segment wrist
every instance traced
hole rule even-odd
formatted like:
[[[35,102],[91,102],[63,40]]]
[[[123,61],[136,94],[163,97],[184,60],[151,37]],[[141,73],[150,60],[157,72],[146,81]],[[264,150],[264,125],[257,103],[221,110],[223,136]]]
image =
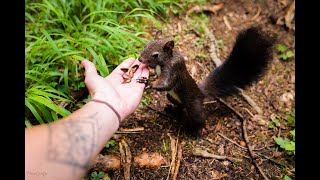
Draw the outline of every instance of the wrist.
[[[127,116],[124,111],[125,109],[124,105],[122,105],[121,100],[116,96],[108,96],[104,94],[106,93],[102,93],[96,92],[98,93],[94,93],[94,94],[91,99],[91,100],[93,99],[99,101],[103,101],[101,102],[102,104],[106,103],[107,108],[110,108],[113,111],[115,111],[115,114],[120,116],[120,121],[121,123],[126,116]],[[108,104],[112,107],[111,108],[109,107],[108,106],[107,104]],[[102,102],[105,102],[103,103]]]

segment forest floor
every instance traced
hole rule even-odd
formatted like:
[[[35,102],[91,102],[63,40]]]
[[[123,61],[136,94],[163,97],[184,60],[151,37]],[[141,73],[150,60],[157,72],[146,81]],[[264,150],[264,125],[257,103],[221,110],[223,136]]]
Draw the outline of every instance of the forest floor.
[[[136,167],[132,165],[130,175],[132,179],[166,179],[179,160],[180,165],[177,172],[177,179],[264,179],[255,165],[255,162],[268,179],[284,179],[285,175],[295,180],[295,166],[294,155],[283,149],[277,144],[274,138],[279,137],[291,139],[290,130],[294,130],[294,125],[290,124],[288,114],[294,113],[295,103],[295,57],[284,60],[278,56],[278,51],[275,46],[273,50],[274,57],[266,73],[260,80],[244,91],[257,105],[261,109],[261,113],[248,104],[246,100],[239,95],[226,98],[223,100],[241,114],[246,121],[245,126],[250,145],[253,150],[255,161],[253,162],[247,148],[243,134],[243,119],[239,118],[233,111],[218,100],[214,100],[207,104],[206,108],[211,112],[201,136],[197,138],[188,137],[175,120],[166,114],[165,107],[170,104],[166,97],[166,92],[159,92],[152,90],[145,91],[143,97],[145,103],[137,109],[135,113],[120,127],[119,131],[126,129],[135,129],[140,131],[124,133],[118,133],[113,136],[112,141],[117,143],[108,148],[103,149],[102,155],[114,155],[120,157],[118,143],[122,140],[126,142],[133,158],[144,153],[156,153],[165,159],[162,164],[155,167]],[[216,13],[206,13],[207,19],[203,24],[195,11],[187,17],[181,14],[171,18],[169,23],[162,28],[164,35],[175,36],[175,47],[183,53],[188,70],[198,84],[202,82],[211,70],[216,67],[210,56],[209,49],[211,43],[209,37],[198,27],[206,26],[215,37],[218,44],[218,56],[223,62],[230,52],[238,32],[252,25],[261,25],[265,31],[278,35],[277,44],[283,44],[289,50],[294,52],[295,42],[294,20],[290,22],[294,29],[275,23],[274,19],[285,15],[292,4],[290,0],[272,0],[258,1],[244,0],[238,1],[227,0],[219,2],[224,3],[224,7]],[[241,162],[205,157],[203,152],[240,159]],[[108,176],[112,179],[124,179],[123,169],[108,172]],[[198,151],[202,151],[202,155],[196,155]],[[176,159],[172,165],[172,158]],[[154,34],[154,29],[149,32]],[[216,0],[214,5],[219,4]]]

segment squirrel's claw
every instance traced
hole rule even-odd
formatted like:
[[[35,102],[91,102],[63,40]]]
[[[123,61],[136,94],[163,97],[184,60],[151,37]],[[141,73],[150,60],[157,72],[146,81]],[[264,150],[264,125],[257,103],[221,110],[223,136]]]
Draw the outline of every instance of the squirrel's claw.
[[[150,80],[146,77],[143,77],[136,79],[136,82],[141,83],[147,84],[149,81]]]

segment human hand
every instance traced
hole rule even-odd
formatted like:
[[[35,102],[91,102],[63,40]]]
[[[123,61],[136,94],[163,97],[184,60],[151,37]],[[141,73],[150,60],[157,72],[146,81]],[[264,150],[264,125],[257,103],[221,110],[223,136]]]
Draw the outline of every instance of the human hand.
[[[135,80],[142,77],[149,77],[149,72],[146,65],[133,58],[129,58],[116,67],[108,76],[104,78],[98,75],[97,71],[93,63],[87,60],[82,61],[82,65],[84,66],[85,70],[85,83],[90,93],[92,98],[108,102],[113,106],[120,115],[122,120],[134,112],[134,111],[138,106],[140,102],[145,85],[144,83],[137,83]],[[129,68],[136,64],[140,65],[133,77],[131,82],[129,83],[122,84],[123,80],[122,75],[125,73],[119,69],[124,68]]]

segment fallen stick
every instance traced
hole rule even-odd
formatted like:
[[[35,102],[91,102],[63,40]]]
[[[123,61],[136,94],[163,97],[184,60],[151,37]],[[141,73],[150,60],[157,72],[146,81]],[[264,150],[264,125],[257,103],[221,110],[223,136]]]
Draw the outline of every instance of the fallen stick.
[[[125,180],[130,180],[130,170],[132,157],[131,154],[129,147],[125,141],[123,138],[119,144],[119,148],[121,156],[121,164],[123,168],[124,166],[124,176]],[[123,148],[124,146],[124,150]]]
[[[207,150],[204,150],[196,148],[196,150],[195,148],[192,152],[193,155],[198,156],[204,157],[207,158],[211,158],[219,160],[228,160],[234,163],[237,162],[242,162],[242,160],[240,159],[235,158],[226,156],[215,155],[206,151]]]
[[[138,128],[129,129],[123,128],[119,130],[121,131],[116,131],[116,133],[138,133],[140,131],[144,131],[144,127],[136,127]]]
[[[178,138],[177,140],[172,137],[171,136],[168,132],[169,139],[170,137],[171,157],[171,161],[168,174],[167,176],[167,180],[169,179],[171,173],[171,177],[174,173],[175,169],[175,162],[177,151]]]
[[[249,153],[250,156],[253,162],[253,163],[263,177],[264,179],[268,180],[267,176],[265,174],[262,169],[261,169],[257,163],[253,152],[250,146],[250,142],[247,135],[246,126],[246,119],[237,111],[223,100],[220,98],[217,99],[226,106],[236,114],[242,121],[242,126],[243,136],[247,145],[247,146]]]
[[[180,144],[178,144],[178,152],[176,165],[174,174],[172,180],[176,180],[178,172],[179,172],[180,163],[182,158],[182,145]]]
[[[246,150],[247,148],[242,146],[234,141],[232,140],[220,133],[218,133],[218,134],[230,142],[241,148]]]

